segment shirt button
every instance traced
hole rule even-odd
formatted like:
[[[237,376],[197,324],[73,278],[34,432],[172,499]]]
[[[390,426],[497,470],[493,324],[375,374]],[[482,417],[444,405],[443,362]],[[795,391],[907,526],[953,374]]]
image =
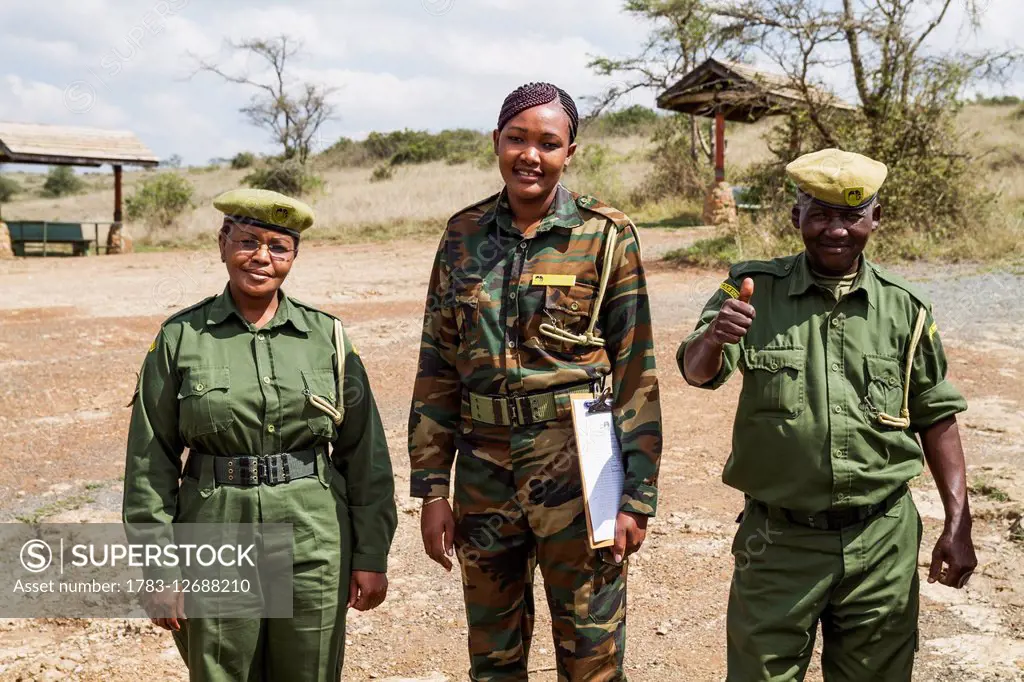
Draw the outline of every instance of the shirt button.
[[[195,386],[195,390],[200,391],[201,391],[205,388],[204,384],[198,382]]]
[[[517,293],[514,291],[509,294],[509,298],[512,300],[515,300],[517,296]]]
[[[843,410],[841,406],[837,405],[833,407],[833,412],[837,414],[841,414]]]
[[[271,382],[271,381],[270,377],[264,375],[263,380],[264,383],[269,385]]]
[[[843,456],[843,450],[837,448],[834,452],[834,456],[838,458],[844,457]]]
[[[897,384],[897,379],[894,377],[889,377],[888,380],[888,385],[891,387],[895,387]]]
[[[274,433],[275,431],[275,426],[273,425],[268,425],[267,429],[268,433]]]
[[[516,342],[514,340],[510,340],[508,343],[508,347],[513,350],[516,346]]]
[[[527,243],[525,242],[521,242],[519,246],[519,248],[524,250],[525,249],[527,248]]]
[[[263,341],[264,339],[264,335],[261,333],[256,335],[256,337],[258,341]]]
[[[833,318],[831,321],[831,325],[834,327],[838,327],[841,321],[837,318]]]
[[[840,365],[837,363],[833,363],[831,366],[832,370],[838,372],[840,369]]]
[[[570,306],[571,310],[576,311],[578,311],[580,306],[578,302],[573,302]]]

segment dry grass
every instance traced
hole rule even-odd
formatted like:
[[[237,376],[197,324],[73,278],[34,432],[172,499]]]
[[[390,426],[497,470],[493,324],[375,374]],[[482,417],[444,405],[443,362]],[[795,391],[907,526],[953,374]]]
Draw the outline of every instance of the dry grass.
[[[1015,205],[1024,202],[1024,108],[1017,106],[985,106],[973,105],[965,108],[960,118],[962,128],[971,140],[971,147],[980,158],[982,165],[990,171],[986,179],[987,184]]]
[[[325,182],[321,191],[307,198],[319,215],[315,239],[367,240],[436,231],[453,212],[500,189],[500,178],[493,167],[483,169],[471,164],[452,166],[441,163],[397,167],[393,180],[370,183],[371,168],[328,169],[322,173]],[[1024,118],[1015,117],[1016,106],[967,106],[960,117],[964,131],[973,137],[973,148],[989,173],[986,181],[1003,195],[1006,201],[1007,231],[995,241],[1012,244],[1020,235],[1020,209],[1024,201]],[[108,221],[112,218],[113,191],[111,174],[86,174],[88,192],[59,199],[44,199],[31,196],[42,186],[43,174],[11,174],[27,190],[2,210],[9,219]],[[128,229],[140,246],[161,246],[187,244],[211,239],[221,218],[210,202],[218,193],[240,185],[246,171],[195,168],[179,170],[195,184],[197,208],[181,218],[175,229],[152,231],[142,224],[128,224]],[[600,143],[611,151],[609,168],[598,177],[584,172],[568,174],[566,184],[575,190],[603,195],[628,196],[651,170],[647,155],[651,142],[642,136],[581,140],[581,148]],[[732,177],[749,164],[767,159],[771,156],[763,137],[773,123],[770,119],[752,125],[732,124],[728,130],[727,169]],[[674,226],[693,224],[701,207],[673,200],[637,209],[627,206],[638,223]],[[125,173],[125,196],[130,196],[134,186],[152,170]],[[978,245],[970,251],[980,257],[991,250]]]

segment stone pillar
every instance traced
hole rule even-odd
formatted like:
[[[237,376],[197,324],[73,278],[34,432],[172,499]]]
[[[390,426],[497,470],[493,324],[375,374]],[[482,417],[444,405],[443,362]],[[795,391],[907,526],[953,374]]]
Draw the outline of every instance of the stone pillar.
[[[14,257],[12,245],[9,230],[6,224],[0,221],[0,260],[6,259],[10,259]]]
[[[703,222],[708,225],[716,225],[735,224],[737,220],[737,211],[731,187],[728,183],[721,181],[711,185],[705,198],[703,213]]]
[[[123,224],[115,223],[110,226],[107,237],[107,254],[112,254],[129,253],[133,252],[133,241],[129,233],[124,229]]]

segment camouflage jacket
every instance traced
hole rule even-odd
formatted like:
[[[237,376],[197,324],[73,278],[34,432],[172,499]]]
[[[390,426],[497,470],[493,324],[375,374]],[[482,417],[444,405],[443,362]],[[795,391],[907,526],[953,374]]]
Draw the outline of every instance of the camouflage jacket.
[[[415,497],[448,496],[464,391],[497,396],[530,393],[610,377],[614,401],[614,419],[626,470],[622,509],[653,516],[657,500],[656,484],[662,444],[661,420],[649,302],[636,229],[622,212],[560,187],[549,213],[536,228],[523,235],[513,224],[513,217],[503,191],[451,217],[436,255],[428,288],[417,375],[410,417],[411,494]],[[605,339],[605,347],[583,346],[541,335],[538,327],[544,322],[577,334],[586,330],[592,315],[599,315],[596,333]],[[603,263],[605,241],[613,229],[617,235],[611,274],[601,310],[593,310]]]

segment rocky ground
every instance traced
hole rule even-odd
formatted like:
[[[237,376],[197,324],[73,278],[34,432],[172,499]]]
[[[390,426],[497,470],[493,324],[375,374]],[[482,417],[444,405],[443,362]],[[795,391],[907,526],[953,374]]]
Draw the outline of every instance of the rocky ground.
[[[156,253],[106,257],[28,259],[0,262],[0,522],[116,521],[119,515],[125,435],[136,371],[161,321],[171,312],[223,288],[224,273],[215,253]],[[1018,293],[1024,285],[1021,272],[957,268],[911,267],[904,272],[931,293],[950,360],[950,375],[968,397],[970,408],[961,421],[968,458],[980,569],[965,591],[924,585],[921,647],[915,679],[941,682],[1024,680],[1024,533],[1019,522],[1024,503],[1024,306]],[[658,261],[659,255],[693,237],[692,233],[650,230],[642,234],[649,275],[664,403],[665,450],[661,476],[661,507],[644,548],[631,564],[628,673],[634,681],[719,680],[724,678],[725,606],[732,561],[728,549],[742,495],[720,484],[739,382],[733,382],[713,396],[687,388],[675,369],[674,350],[723,274],[674,268]],[[393,450],[401,515],[391,560],[389,599],[369,614],[350,613],[345,680],[465,680],[465,622],[457,573],[447,574],[424,557],[418,535],[418,506],[403,496],[408,486],[405,433],[422,303],[433,247],[432,239],[372,245],[305,247],[286,288],[291,294],[342,316],[367,365]],[[0,621],[0,680],[186,680],[187,675],[169,636],[141,619],[9,619]],[[942,507],[927,473],[912,485],[925,525],[925,542],[919,562],[925,575],[932,545],[942,525]],[[538,600],[540,614],[532,661],[536,680],[555,680],[544,600]]]

